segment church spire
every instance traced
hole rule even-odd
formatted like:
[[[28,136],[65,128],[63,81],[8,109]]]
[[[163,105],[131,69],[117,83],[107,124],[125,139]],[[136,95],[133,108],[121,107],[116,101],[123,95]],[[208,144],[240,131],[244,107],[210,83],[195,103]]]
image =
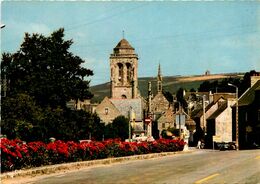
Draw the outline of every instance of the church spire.
[[[161,93],[162,91],[162,78],[161,71],[160,62],[158,68],[157,83],[157,93]]]
[[[162,80],[161,71],[160,63],[159,62],[158,71],[157,80]]]

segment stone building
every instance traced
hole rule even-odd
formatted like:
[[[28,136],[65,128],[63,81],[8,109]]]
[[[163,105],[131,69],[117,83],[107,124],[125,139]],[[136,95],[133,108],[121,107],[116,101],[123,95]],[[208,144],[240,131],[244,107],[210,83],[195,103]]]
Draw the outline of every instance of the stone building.
[[[113,53],[110,56],[110,61],[111,77],[110,75],[111,83],[111,98],[127,99],[136,98],[137,98],[138,79],[137,75],[138,63],[138,56],[139,55],[135,54],[135,49],[130,45],[126,39],[122,39],[117,45],[114,49]]]
[[[173,115],[173,111],[169,102],[165,97],[163,93],[162,85],[163,79],[161,72],[161,65],[158,66],[157,83],[157,92],[154,96],[150,93],[147,103],[141,95],[138,90],[138,56],[135,52],[135,50],[129,43],[126,39],[122,39],[116,46],[113,50],[113,53],[111,54],[109,59],[110,63],[110,97],[106,97],[96,108],[96,112],[100,118],[102,122],[106,124],[111,123],[117,116],[122,115],[130,119],[133,130],[134,128],[134,133],[137,135],[145,130],[147,135],[152,135],[148,132],[151,132],[151,125],[144,125],[144,119],[151,115],[154,122],[158,122],[160,124],[153,124],[153,128],[156,129],[157,133],[163,129],[169,127],[173,127],[174,125],[175,116]],[[129,115],[133,113],[134,115],[134,119]],[[160,117],[160,121],[156,121],[159,119]]]
[[[122,39],[116,46],[113,50],[113,52],[110,56],[110,81],[111,85],[110,92],[110,97],[105,97],[103,101],[96,107],[96,112],[100,118],[102,122],[106,124],[111,123],[117,117],[121,115],[124,116],[130,120],[135,134],[136,132],[140,133],[144,132],[143,129],[143,112],[145,108],[145,102],[138,92],[138,77],[137,73],[138,67],[138,56],[135,52],[135,50],[129,43],[126,39]]]
[[[238,111],[239,117],[238,115],[239,133],[239,145],[240,149],[255,147],[256,147],[256,145],[260,146],[260,77],[258,76],[252,76],[251,79],[251,87],[247,90],[241,95],[238,101]],[[233,132],[233,140],[236,140],[236,105],[232,105],[232,112]]]
[[[169,128],[174,128],[176,125],[175,121],[176,117],[174,113],[173,112],[173,108],[170,106],[159,118],[157,121],[158,121],[158,128],[160,136],[163,130],[167,130]]]
[[[102,122],[106,125],[110,123],[117,117],[121,115],[121,113],[111,101],[112,100],[107,97],[105,97],[101,103],[97,106],[96,111],[96,112],[100,118]]]
[[[196,111],[192,114],[192,118],[201,129],[204,130],[207,128],[206,120],[220,107],[221,103],[225,103],[228,98],[235,98],[235,94],[233,93],[217,93],[211,94],[210,92],[209,97],[209,102],[208,106],[206,103],[204,113],[203,112],[203,107],[201,107]],[[205,114],[205,118],[203,117]],[[204,121],[205,119],[205,123]]]
[[[151,109],[152,113],[156,115],[158,117],[165,112],[168,108],[169,110],[170,104],[169,102],[163,94],[162,90],[162,86],[163,78],[162,78],[160,65],[160,63],[158,67],[157,84],[157,94],[152,98],[151,103]]]
[[[234,98],[228,98],[225,100],[222,98],[221,98],[214,104],[218,104],[218,106],[217,110],[214,111],[207,119],[207,129],[206,129],[208,140],[209,138],[209,142],[212,142],[212,136],[217,136],[220,138],[220,142],[232,142],[232,109],[231,107],[236,103],[236,99]]]
[[[150,115],[151,113],[153,120],[153,137],[158,138],[162,131],[163,130],[169,128],[174,127],[175,118],[172,106],[166,98],[163,93],[163,89],[162,85],[163,81],[163,76],[162,78],[160,63],[158,67],[157,82],[157,91],[154,97],[151,93],[151,86],[149,87],[148,91],[150,91],[149,93],[148,100],[148,110]],[[151,85],[151,82],[149,84]]]
[[[220,132],[224,132],[224,130],[220,130],[222,127],[223,129],[225,125],[227,130],[226,133],[227,136],[225,137],[222,136],[221,139],[225,140],[229,139],[230,141],[230,135],[228,139],[227,137],[231,134],[227,134],[228,131],[230,133],[231,120],[231,116],[227,117],[225,117],[225,116],[230,114],[227,113],[231,110],[227,105],[232,103],[235,98],[235,94],[233,93],[213,93],[215,94],[210,93],[209,96],[209,104],[205,104],[204,106],[204,110],[203,111],[203,106],[196,110],[191,113],[192,119],[195,121],[196,125],[196,131],[194,137],[194,141],[196,142],[200,139],[204,139],[209,146],[213,145],[212,144],[212,136],[217,134],[216,133],[216,129],[218,134],[220,134]],[[225,121],[227,122],[222,122]]]

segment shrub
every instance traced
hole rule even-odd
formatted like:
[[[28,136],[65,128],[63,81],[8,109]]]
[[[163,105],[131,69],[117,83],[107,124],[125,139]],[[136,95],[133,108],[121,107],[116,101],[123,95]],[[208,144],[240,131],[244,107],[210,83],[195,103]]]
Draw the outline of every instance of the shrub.
[[[184,148],[185,142],[181,140],[175,140],[161,139],[151,142],[123,142],[118,139],[110,139],[102,142],[98,142],[94,141],[77,143],[72,141],[65,142],[60,140],[46,144],[39,141],[35,142],[31,142],[27,144],[19,140],[9,140],[2,137],[0,146],[1,148],[1,172],[3,172],[26,168],[36,167],[44,165],[56,164],[68,162],[83,161],[87,160],[100,159],[111,157],[117,157],[141,154],[155,153],[173,151],[180,151]]]

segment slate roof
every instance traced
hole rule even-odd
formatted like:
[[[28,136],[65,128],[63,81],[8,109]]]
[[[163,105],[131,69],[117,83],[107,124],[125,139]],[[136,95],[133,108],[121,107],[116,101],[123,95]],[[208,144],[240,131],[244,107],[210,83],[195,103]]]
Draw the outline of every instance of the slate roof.
[[[135,112],[136,120],[137,121],[142,121],[143,118],[142,117],[143,114],[142,109],[142,103],[141,99],[110,99],[110,100],[120,112],[120,113],[126,117],[129,117],[130,108],[131,106],[134,112]]]
[[[122,39],[117,45],[115,48],[118,49],[134,49],[129,43],[126,39]]]
[[[255,90],[258,91],[260,90],[260,85],[258,85]]]
[[[194,110],[196,111],[192,113],[192,117],[194,118],[198,117],[196,118],[200,118],[203,114],[203,109],[201,108],[202,109]],[[205,107],[205,112],[206,112],[216,103],[218,102],[211,102],[210,104]]]
[[[245,92],[244,93],[239,99],[238,101],[238,105],[240,106],[244,106],[249,105],[254,101],[255,97],[255,91],[260,90],[260,80],[258,80],[254,85]]]
[[[206,112],[221,99],[228,99],[223,97],[224,96],[219,96],[219,97],[215,99],[215,100],[205,107],[205,112]],[[198,110],[196,110],[196,111],[192,113],[192,117],[195,118],[200,118],[203,114],[203,110],[202,108]],[[234,94],[227,94],[226,97],[230,97],[230,98],[234,96]],[[223,94],[225,93],[221,93],[219,94]]]
[[[168,108],[164,114],[158,119],[158,122],[165,122],[170,123],[174,122],[175,116],[172,111],[174,110],[170,107],[171,108]]]
[[[209,118],[207,119],[214,119],[218,117],[227,107],[227,103],[223,103]]]

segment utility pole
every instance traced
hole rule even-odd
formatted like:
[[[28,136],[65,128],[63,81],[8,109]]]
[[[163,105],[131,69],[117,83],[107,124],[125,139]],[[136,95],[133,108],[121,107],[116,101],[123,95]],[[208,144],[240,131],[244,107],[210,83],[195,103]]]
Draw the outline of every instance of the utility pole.
[[[205,95],[202,96],[203,108],[203,126],[204,136],[206,133],[206,124],[205,120],[206,122],[205,115]]]
[[[229,83],[228,84],[228,85],[236,88],[236,118],[235,116],[236,122],[236,149],[238,152],[239,148],[239,130],[238,115],[238,87],[236,85]]]
[[[178,102],[179,106],[179,137],[181,137],[181,111],[182,109],[181,104],[182,103]]]
[[[147,136],[152,136],[152,125],[151,114],[152,116],[151,107],[152,95],[152,91],[151,82],[149,82],[148,85],[148,116],[150,119],[150,123],[148,123],[147,128]]]
[[[132,111],[132,106],[130,106],[129,119],[129,138],[128,139],[130,143],[131,140],[131,125]]]

